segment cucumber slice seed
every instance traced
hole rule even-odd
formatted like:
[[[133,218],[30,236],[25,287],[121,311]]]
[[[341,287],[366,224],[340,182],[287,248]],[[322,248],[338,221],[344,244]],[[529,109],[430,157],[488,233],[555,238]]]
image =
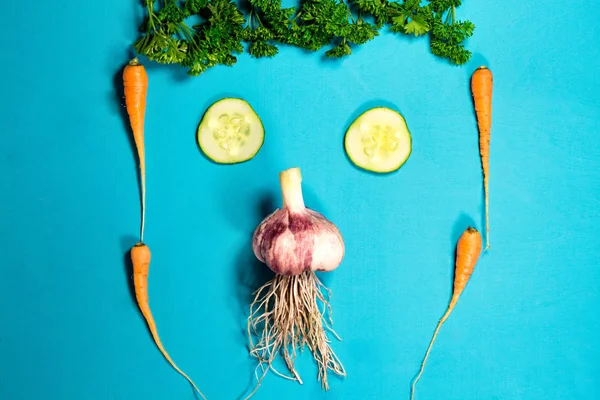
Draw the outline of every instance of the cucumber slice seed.
[[[199,125],[197,133],[197,140],[202,151],[208,158],[217,163],[224,164],[233,164],[248,161],[258,153],[264,142],[264,127],[259,117],[249,104],[245,100],[234,98],[225,98],[216,102],[207,109]]]
[[[344,145],[346,153],[352,162],[357,166],[368,171],[380,173],[389,173],[398,170],[408,159],[412,151],[412,139],[405,120],[401,114],[386,107],[377,107],[368,110],[359,116],[349,127],[345,135]]]

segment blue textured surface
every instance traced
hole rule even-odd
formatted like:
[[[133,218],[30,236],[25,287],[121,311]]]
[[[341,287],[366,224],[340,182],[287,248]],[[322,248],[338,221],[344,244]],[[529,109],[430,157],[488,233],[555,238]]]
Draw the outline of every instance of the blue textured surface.
[[[471,64],[457,69],[430,55],[427,39],[407,40],[386,33],[340,63],[323,62],[320,55],[284,48],[275,59],[256,61],[243,54],[234,68],[217,67],[198,78],[187,78],[183,70],[146,63],[150,79],[146,125],[148,179],[147,242],[154,253],[149,282],[152,306],[164,343],[180,367],[191,375],[210,399],[233,399],[247,392],[254,364],[247,354],[244,330],[249,292],[270,276],[253,261],[249,241],[252,230],[273,204],[280,204],[277,172],[294,165],[303,168],[306,203],[329,217],[343,232],[348,251],[341,268],[323,278],[332,291],[335,328],[344,341],[332,343],[349,373],[345,380],[331,378],[331,392],[321,392],[313,362],[306,352],[297,363],[306,384],[301,386],[269,374],[255,399],[408,399],[409,385],[417,371],[434,328],[450,297],[455,241],[469,222],[484,230],[477,134],[468,85],[469,74],[483,62],[491,67],[495,78],[491,160],[491,253],[483,256],[455,312],[441,331],[417,391],[418,400],[539,400],[600,398],[600,221],[599,48],[596,2],[579,0],[560,5],[510,0],[500,2],[466,1],[457,16],[470,19],[478,26],[467,46],[475,53]],[[0,112],[0,398],[9,400],[52,399],[193,399],[189,384],[169,367],[155,347],[132,300],[125,263],[126,251],[135,243],[140,221],[135,159],[116,89],[142,14],[138,1],[60,2],[7,2],[3,7]],[[392,104],[405,114],[415,142],[412,156],[400,172],[387,176],[372,176],[351,166],[342,150],[342,136],[351,119],[370,105]],[[267,131],[265,146],[254,160],[234,167],[210,164],[197,149],[194,132],[203,112],[212,102],[228,94],[246,98],[261,116]]]

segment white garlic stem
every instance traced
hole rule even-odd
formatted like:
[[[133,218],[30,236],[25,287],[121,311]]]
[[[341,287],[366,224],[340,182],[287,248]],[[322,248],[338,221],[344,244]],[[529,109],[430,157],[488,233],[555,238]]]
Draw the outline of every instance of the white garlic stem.
[[[302,180],[300,169],[296,167],[297,168],[291,168],[280,172],[279,177],[283,201],[283,206],[292,212],[302,212],[305,208],[303,197],[301,184]]]

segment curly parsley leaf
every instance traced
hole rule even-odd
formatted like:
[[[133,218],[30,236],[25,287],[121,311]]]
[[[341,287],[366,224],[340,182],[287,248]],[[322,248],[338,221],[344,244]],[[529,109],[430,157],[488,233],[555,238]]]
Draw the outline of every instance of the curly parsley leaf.
[[[350,46],[344,41],[339,44],[326,52],[325,55],[330,58],[340,58],[351,54],[352,52]]]
[[[256,58],[269,57],[273,57],[278,54],[278,48],[275,46],[264,41],[255,41],[250,45],[249,50],[249,54]]]
[[[147,15],[140,27],[142,35],[133,42],[137,52],[157,62],[167,64],[179,64],[188,68],[189,75],[198,75],[217,65],[233,66],[237,61],[237,55],[244,52],[243,43],[248,43],[247,53],[254,58],[273,57],[278,54],[280,45],[292,46],[311,51],[318,51],[326,47],[331,47],[324,54],[331,58],[340,58],[352,54],[352,47],[364,44],[378,36],[380,29],[387,25],[392,32],[419,37],[429,34],[431,54],[447,59],[450,63],[458,65],[466,63],[471,58],[471,52],[464,47],[464,43],[473,33],[475,26],[469,21],[456,21],[456,7],[461,6],[461,0],[301,0],[298,7],[283,7],[281,0],[249,0],[243,13],[235,0],[165,0],[157,3],[152,0],[145,0]],[[199,15],[202,22],[191,27],[186,24],[188,17]]]

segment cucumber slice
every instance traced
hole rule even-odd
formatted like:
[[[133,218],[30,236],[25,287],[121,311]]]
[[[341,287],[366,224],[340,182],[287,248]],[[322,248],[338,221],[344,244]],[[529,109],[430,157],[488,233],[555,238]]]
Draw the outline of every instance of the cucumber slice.
[[[258,115],[246,101],[236,98],[225,98],[216,102],[207,109],[199,125],[197,132],[197,139],[201,150],[208,158],[217,163],[224,164],[234,164],[248,161],[258,153],[264,142],[264,127]]]
[[[379,173],[389,173],[398,170],[408,159],[412,151],[412,139],[405,120],[401,114],[386,107],[377,107],[369,110],[360,115],[350,126],[345,134],[344,147],[349,158],[356,166],[369,171]]]

